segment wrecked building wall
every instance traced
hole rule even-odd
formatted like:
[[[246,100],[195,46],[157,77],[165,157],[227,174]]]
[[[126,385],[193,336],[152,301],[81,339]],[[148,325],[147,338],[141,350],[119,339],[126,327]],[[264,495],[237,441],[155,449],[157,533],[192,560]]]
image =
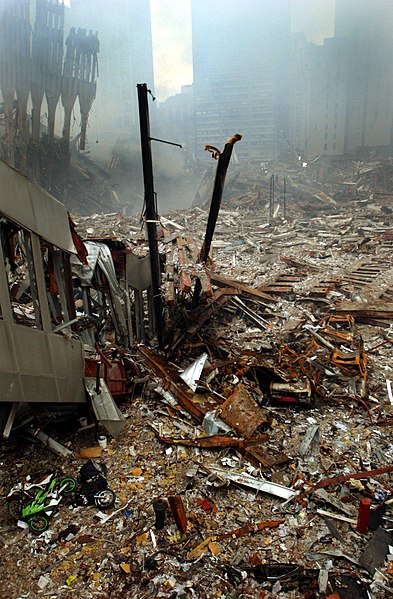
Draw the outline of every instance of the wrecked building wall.
[[[69,297],[71,275],[69,257],[71,251],[75,251],[70,232],[67,211],[60,203],[5,164],[0,163],[1,189],[0,203],[1,225],[1,253],[0,257],[1,313],[0,327],[1,333],[1,402],[84,402],[83,370],[84,366],[82,343],[79,339],[54,333],[55,327],[74,317],[73,297]],[[69,278],[67,287],[67,265]]]

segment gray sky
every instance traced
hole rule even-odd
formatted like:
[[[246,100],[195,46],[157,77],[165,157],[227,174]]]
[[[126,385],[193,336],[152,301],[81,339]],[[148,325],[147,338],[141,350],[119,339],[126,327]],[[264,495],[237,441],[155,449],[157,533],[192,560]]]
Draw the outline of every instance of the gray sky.
[[[181,91],[181,85],[192,83],[191,27],[190,8],[191,0],[151,0],[151,10],[155,80],[155,92],[158,100],[163,101],[169,96]]]
[[[333,36],[334,32],[334,12],[335,0],[292,0],[293,5],[292,16],[292,31],[296,32],[300,31],[304,33],[307,39],[317,44],[321,44],[324,38]]]
[[[191,0],[151,0],[151,8],[155,80],[155,92],[159,101],[163,101],[169,96],[181,91],[181,85],[192,83],[192,65],[190,8]],[[333,35],[334,21],[334,0],[293,0],[293,14],[292,31],[303,31],[308,39],[318,44],[322,43],[323,39]],[[247,2],[244,2],[244,10],[247,10]],[[217,2],[225,2],[225,0],[211,0]],[[277,0],[278,6],[281,0]]]

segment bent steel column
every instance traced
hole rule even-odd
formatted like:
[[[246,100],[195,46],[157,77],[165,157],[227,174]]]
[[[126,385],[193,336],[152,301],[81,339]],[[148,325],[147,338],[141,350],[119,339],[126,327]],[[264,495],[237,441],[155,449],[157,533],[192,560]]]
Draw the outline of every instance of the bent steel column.
[[[219,154],[211,202],[205,237],[201,250],[199,260],[205,264],[208,258],[220,207],[226,175],[233,149],[234,144],[243,137],[239,134],[235,134],[225,145],[223,152]],[[197,279],[194,292],[194,305],[197,305],[201,289],[201,284],[199,279]],[[208,145],[205,149],[209,149]]]

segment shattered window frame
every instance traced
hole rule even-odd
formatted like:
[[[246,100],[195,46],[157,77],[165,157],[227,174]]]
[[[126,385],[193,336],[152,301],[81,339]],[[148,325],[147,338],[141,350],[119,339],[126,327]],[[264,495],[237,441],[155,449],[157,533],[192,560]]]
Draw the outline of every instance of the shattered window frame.
[[[1,246],[0,260],[1,266],[0,318],[17,324],[50,332],[59,325],[72,320],[75,316],[70,260],[67,252],[44,240],[40,236],[1,214],[0,226]]]
[[[8,288],[8,303],[5,292],[1,298],[2,312],[8,312],[8,320],[17,324],[42,329],[42,322],[36,283],[36,271],[34,267],[32,242],[31,233],[8,218],[1,216],[1,244],[2,260],[1,269],[5,276],[6,284]],[[26,306],[24,310],[21,306]]]

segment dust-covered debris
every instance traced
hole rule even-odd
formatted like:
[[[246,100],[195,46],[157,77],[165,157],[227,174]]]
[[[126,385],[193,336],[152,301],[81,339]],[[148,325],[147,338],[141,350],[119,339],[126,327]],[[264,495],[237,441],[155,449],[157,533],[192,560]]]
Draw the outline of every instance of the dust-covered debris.
[[[200,264],[198,256],[207,222],[207,210],[198,206],[189,211],[167,214],[161,223],[159,249],[162,262],[165,336],[163,348],[158,351],[142,313],[131,312],[135,324],[146,337],[119,351],[110,329],[103,332],[104,356],[112,359],[114,348],[126,380],[117,399],[125,423],[115,439],[95,423],[92,412],[86,422],[60,426],[51,420],[44,431],[72,453],[59,457],[30,437],[12,435],[0,459],[2,497],[0,541],[3,545],[0,573],[9,597],[34,596],[116,597],[125,594],[136,597],[332,597],[389,597],[392,587],[391,527],[392,452],[390,429],[393,419],[389,367],[392,360],[390,220],[375,201],[344,200],[327,189],[318,201],[327,209],[309,217],[309,199],[288,201],[286,219],[279,211],[273,220],[259,190],[235,189],[243,183],[239,179],[227,193],[226,203],[219,215],[208,265]],[[81,466],[90,458],[106,466],[108,487],[116,494],[116,504],[105,511],[94,505],[77,505],[72,497],[64,498],[53,515],[47,531],[37,536],[18,526],[7,510],[6,494],[29,474],[34,478],[61,467],[64,473],[78,479]],[[97,214],[90,217],[73,217],[80,236],[101,239],[109,235],[112,254],[122,247],[142,261],[149,253],[139,219]],[[193,288],[197,279],[202,287],[198,303],[193,302]],[[98,444],[98,435],[106,435],[106,444]],[[363,521],[368,499],[367,527]]]

